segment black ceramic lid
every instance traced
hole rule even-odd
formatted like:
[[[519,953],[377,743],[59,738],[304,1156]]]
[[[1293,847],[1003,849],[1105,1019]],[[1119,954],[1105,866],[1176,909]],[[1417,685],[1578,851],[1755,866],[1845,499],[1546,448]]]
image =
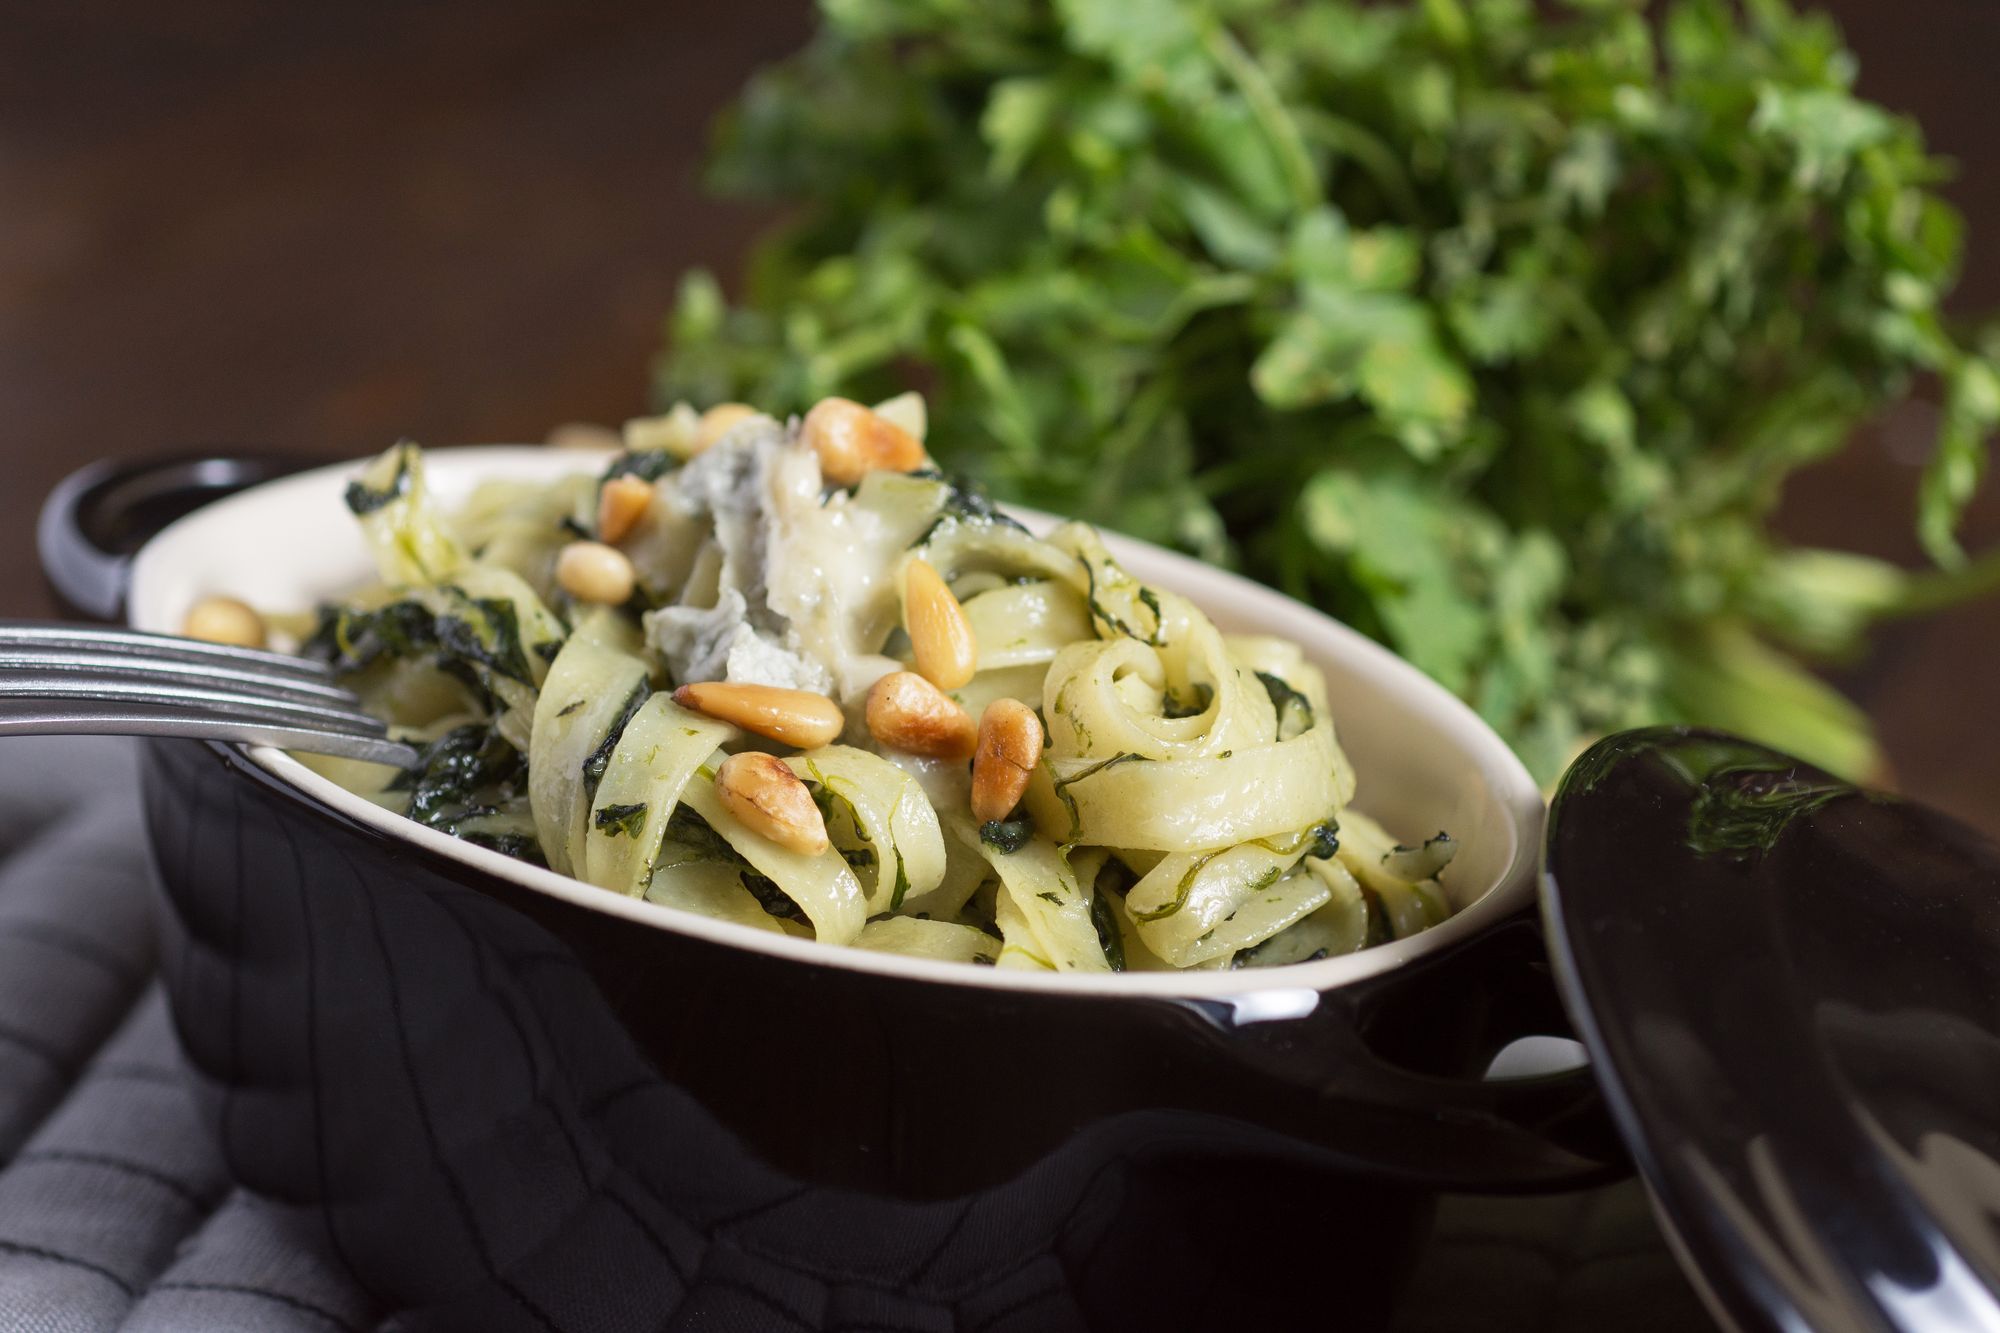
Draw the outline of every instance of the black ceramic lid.
[[[1855,789],[1784,755],[1716,733],[1662,730],[1617,735],[1593,748],[1567,775],[1551,809],[1545,902],[1551,947],[1573,1017],[1665,1226],[1716,1314],[1743,1329],[1886,1330],[2000,1329],[2000,847],[1962,824],[1921,806]]]

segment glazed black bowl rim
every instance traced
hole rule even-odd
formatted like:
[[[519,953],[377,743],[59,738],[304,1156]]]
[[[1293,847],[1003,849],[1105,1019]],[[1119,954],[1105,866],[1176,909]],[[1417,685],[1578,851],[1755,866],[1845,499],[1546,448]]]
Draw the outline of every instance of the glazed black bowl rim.
[[[1107,532],[1106,543],[1121,560],[1193,597],[1204,609],[1228,608],[1231,619],[1300,640],[1323,670],[1333,661],[1372,680],[1380,703],[1400,706],[1435,729],[1429,743],[1458,747],[1470,781],[1482,784],[1499,820],[1480,835],[1510,838],[1501,869],[1447,921],[1417,936],[1336,958],[1266,969],[1076,975],[1014,971],[827,946],[626,897],[431,830],[354,795],[272,746],[228,746],[279,781],[268,785],[318,817],[352,822],[535,891],[648,928],[672,930],[731,947],[911,980],[1003,990],[1050,991],[1080,995],[1206,998],[1235,1003],[1238,1021],[1288,1017],[1310,1010],[1318,994],[1372,977],[1470,937],[1534,905],[1544,807],[1539,789],[1506,744],[1460,700],[1384,647],[1274,590],[1162,548]],[[204,506],[171,524],[145,544],[132,563],[128,619],[137,628],[170,632],[195,596],[231,592],[268,607],[291,601],[303,608],[366,577],[358,572],[334,577],[323,561],[284,598],[245,586],[297,559],[315,525],[350,522],[337,497],[358,464],[340,463],[273,480]],[[600,458],[593,451],[504,445],[430,449],[433,479],[448,496],[454,483],[501,475],[548,479],[590,469]],[[219,554],[263,552],[257,564],[217,568]],[[1059,520],[1027,509],[1012,512],[1040,531]],[[219,544],[213,530],[225,524],[236,528],[235,540]],[[1369,769],[1356,765],[1365,792]]]

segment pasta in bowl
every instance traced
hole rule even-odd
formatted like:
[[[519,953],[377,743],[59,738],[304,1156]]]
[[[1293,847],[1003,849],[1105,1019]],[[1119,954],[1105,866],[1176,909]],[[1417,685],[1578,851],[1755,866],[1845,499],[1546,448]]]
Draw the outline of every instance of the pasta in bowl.
[[[654,517],[618,533],[616,457],[527,445],[458,448],[278,476],[257,460],[210,460],[194,475],[208,501],[150,538],[131,563],[126,602],[134,628],[171,632],[218,594],[264,610],[279,641],[327,635],[360,684],[429,740],[416,773],[325,768],[271,747],[160,740],[141,747],[141,781],[162,906],[164,975],[177,1022],[207,1078],[247,1094],[220,1103],[226,1133],[282,1141],[316,1124],[336,1155],[330,1177],[292,1171],[315,1157],[250,1155],[271,1193],[317,1199],[329,1179],[374,1181],[382,1218],[437,1201],[403,1166],[444,1127],[468,1173],[533,1161],[507,1188],[540,1227],[579,1141],[640,1172],[683,1147],[660,1136],[659,1099],[689,1097],[761,1161],[804,1180],[912,1200],[958,1197],[1046,1170],[1094,1178],[1096,1157],[1063,1155],[1081,1137],[1143,1153],[1164,1134],[1195,1155],[1320,1153],[1310,1170],[1397,1178],[1417,1189],[1567,1187],[1606,1168],[1576,1115],[1594,1105],[1587,1070],[1512,1086],[1484,1077],[1491,1054],[1522,1034],[1564,1032],[1532,916],[1542,808],[1536,787],[1496,735],[1452,695],[1370,640],[1263,586],[1113,533],[1065,546],[1059,520],[1018,510],[1024,535],[920,469],[799,492],[802,513],[858,516],[878,488],[924,489],[953,510],[937,530],[852,523],[824,561],[725,581],[721,559],[703,558],[714,592],[629,605],[671,534]],[[1363,811],[1410,842],[1347,871],[1381,901],[1375,944],[1263,967],[1214,958],[1169,967],[1132,918],[1140,882],[1163,862],[1261,857],[1349,866],[1367,833]],[[1295,744],[1325,719],[1336,743],[1334,855],[1282,790],[1104,790],[1143,771],[1192,775],[1245,747],[1200,733],[1221,724],[1214,678],[1161,646],[1143,588],[1172,628],[1177,593],[1214,631],[1259,745]],[[919,556],[964,613],[973,672],[936,724],[877,714],[903,743],[947,746],[939,758],[881,742],[867,708],[879,681],[966,666],[951,632],[919,657],[907,605]],[[998,856],[1061,855],[1076,889],[1111,907],[1126,970],[1114,972],[1096,916],[1070,917],[1084,966],[1060,971],[1026,923],[1009,953]],[[833,944],[751,853],[821,861],[852,921],[973,945],[944,955]],[[63,521],[86,565],[108,557],[85,524],[184,502],[186,466],[95,469]],[[730,677],[729,666],[771,668],[800,645],[747,613],[758,587],[794,625],[867,643],[878,659],[845,679]],[[674,811],[655,808],[663,758],[635,745],[653,714],[724,738],[696,748]],[[800,785],[749,816],[808,850],[729,842],[726,763],[752,770],[737,796],[756,796],[779,765]],[[1244,830],[1238,843],[1186,853],[1140,840],[1177,819]],[[1108,720],[1056,702],[1049,672],[1068,651],[1074,690],[1109,677]],[[1005,697],[988,739],[1027,776],[977,782],[978,723]],[[1457,854],[1428,886],[1417,837],[1451,829]],[[1072,840],[1066,795],[1128,847]],[[954,524],[1032,562],[950,553]],[[644,485],[650,510],[695,466],[670,457]],[[763,550],[752,514],[712,522],[715,539]],[[1351,1208],[1316,1194],[1315,1210],[1380,1221],[1382,1200],[1366,1187]],[[1392,903],[1417,916],[1432,891],[1450,915],[1412,934],[1399,930]],[[749,707],[759,688],[822,696],[819,709]],[[1081,614],[1034,561],[1083,570]],[[856,824],[880,828],[897,868],[861,856]],[[674,860],[642,837],[650,820],[676,825]],[[1097,604],[1136,633],[1075,629]],[[1043,692],[976,688],[1024,667]],[[384,556],[453,575],[381,578]],[[919,570],[916,621],[947,607]],[[1061,613],[990,615],[1037,592]],[[1268,807],[1301,824],[1269,834],[1246,821]],[[1019,710],[1032,712],[1047,744],[1023,752]],[[427,509],[436,527],[397,525],[401,504]],[[919,904],[965,892],[956,920]],[[537,774],[537,744],[576,760]],[[849,763],[886,795],[849,787]],[[715,611],[742,595],[743,624]]]
[[[1418,934],[1452,914],[1441,875],[1456,846],[1443,832],[1402,843],[1352,805],[1357,786],[1321,670],[1285,636],[1225,632],[1192,597],[1129,573],[1092,528],[1069,522],[1040,536],[932,468],[898,413],[830,400],[797,422],[744,411],[710,439],[689,420],[641,423],[630,450],[553,482],[484,479],[455,507],[432,494],[422,450],[401,444],[374,461],[344,491],[380,579],[282,624],[423,752],[411,770],[311,758],[317,771],[399,815],[617,894],[767,933],[1012,971],[1082,973],[1224,970],[1326,959]]]

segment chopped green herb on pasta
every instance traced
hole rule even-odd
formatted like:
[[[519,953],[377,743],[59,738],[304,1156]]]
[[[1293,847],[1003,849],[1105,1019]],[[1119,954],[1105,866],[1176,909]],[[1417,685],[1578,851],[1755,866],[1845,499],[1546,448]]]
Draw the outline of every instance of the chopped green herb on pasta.
[[[442,513],[425,486],[422,451],[402,443],[370,465],[347,493],[383,581],[319,612],[302,650],[326,661],[423,756],[407,771],[339,764],[336,778],[412,819],[624,895],[761,929],[911,956],[1063,973],[1269,966],[1329,957],[1431,927],[1451,911],[1439,881],[1456,846],[1443,832],[1404,843],[1350,808],[1355,788],[1320,672],[1284,639],[1225,635],[1190,600],[1127,574],[1090,527],[1071,523],[1040,539],[927,466],[921,405],[831,402],[789,424],[743,409],[633,423],[631,452],[557,487],[487,483],[455,514]]]

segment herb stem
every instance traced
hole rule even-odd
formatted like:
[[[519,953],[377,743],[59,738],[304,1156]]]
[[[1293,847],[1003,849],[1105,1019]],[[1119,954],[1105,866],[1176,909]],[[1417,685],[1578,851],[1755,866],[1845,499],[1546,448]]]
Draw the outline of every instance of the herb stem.
[[[1313,139],[1349,158],[1365,170],[1402,220],[1411,223],[1422,223],[1424,213],[1413,183],[1389,143],[1361,124],[1317,107],[1299,108],[1293,120]]]
[[[1267,136],[1289,181],[1296,205],[1308,211],[1324,202],[1323,186],[1301,132],[1263,70],[1225,26],[1217,22],[1208,29],[1204,42],[1211,56],[1234,83]]]
[[[1885,618],[1930,613],[1960,602],[1988,595],[2000,590],[2000,546],[1995,546],[1957,568],[1912,574],[1896,602],[1884,612]]]

